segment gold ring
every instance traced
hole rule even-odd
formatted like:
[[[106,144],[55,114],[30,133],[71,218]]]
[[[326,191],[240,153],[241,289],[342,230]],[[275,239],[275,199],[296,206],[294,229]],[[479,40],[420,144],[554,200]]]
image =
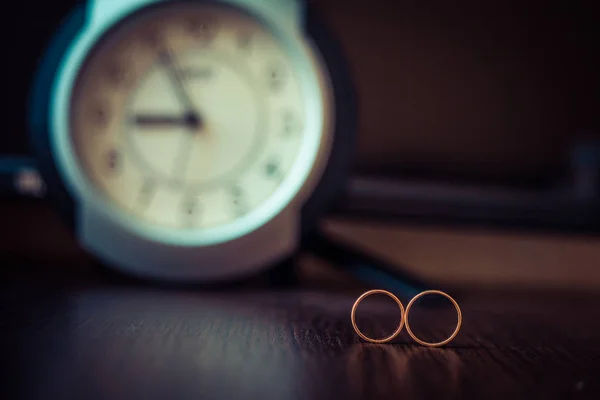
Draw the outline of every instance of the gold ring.
[[[373,343],[385,343],[390,341],[396,337],[401,331],[404,325],[404,319],[405,312],[404,307],[400,300],[393,294],[385,290],[375,289],[366,292],[359,297],[355,302],[352,308],[351,315],[351,319],[353,327],[356,332],[360,337],[366,341]],[[358,328],[355,320],[355,316],[356,310],[360,302],[372,294],[384,294],[392,298],[398,305],[401,311],[400,323],[396,330],[389,336],[382,339],[376,339],[370,338],[363,334]]]
[[[461,327],[462,321],[462,313],[460,308],[457,302],[449,295],[441,291],[437,290],[428,290],[420,293],[415,296],[408,304],[406,310],[406,328],[409,335],[418,343],[424,346],[431,347],[439,347],[444,345],[448,343],[454,339],[458,333]],[[435,343],[430,343],[423,341],[415,336],[410,328],[409,321],[409,312],[411,308],[417,299],[428,294],[438,294],[443,296],[447,298],[451,301],[455,308],[457,312],[458,318],[458,322],[456,328],[450,337],[443,341]]]

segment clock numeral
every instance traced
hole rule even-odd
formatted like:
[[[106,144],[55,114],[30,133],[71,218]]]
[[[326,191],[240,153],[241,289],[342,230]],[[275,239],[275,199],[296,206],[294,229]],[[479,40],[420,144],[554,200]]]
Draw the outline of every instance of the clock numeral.
[[[283,125],[281,133],[282,137],[289,137],[293,135],[299,131],[299,124],[294,114],[290,111],[286,111],[283,115]]]
[[[280,180],[282,177],[282,172],[278,160],[273,159],[268,162],[267,163],[264,168],[264,172],[267,177],[270,178]]]
[[[119,151],[115,149],[112,149],[108,151],[107,156],[107,162],[109,171],[113,172],[118,172],[122,162],[121,157],[121,155]]]
[[[196,39],[208,44],[214,41],[218,33],[216,21],[212,20],[191,20],[187,25],[186,29],[189,34]]]
[[[151,29],[145,33],[143,39],[142,39],[145,44],[153,49],[157,50],[161,49],[164,45],[164,35],[157,29]]]
[[[267,83],[270,90],[276,93],[280,92],[285,84],[286,79],[285,78],[285,72],[282,66],[278,65],[275,65],[268,68],[268,81]]]
[[[194,219],[192,218],[198,214],[199,208],[198,199],[195,197],[190,197],[185,200],[182,206],[182,210],[185,217],[185,224],[189,226],[194,225]]]
[[[237,48],[243,51],[251,51],[252,47],[252,38],[251,34],[244,32],[242,32],[238,34],[236,38],[236,42]]]
[[[91,111],[91,117],[94,124],[98,127],[103,128],[107,125],[109,120],[108,113],[106,109],[102,103],[98,103],[100,104],[95,105]]]
[[[116,86],[126,86],[130,83],[130,78],[126,70],[121,67],[117,65],[113,65],[107,68],[107,73],[108,77],[112,84]]]
[[[241,216],[247,213],[248,209],[247,205],[243,197],[243,191],[240,187],[236,185],[236,186],[232,187],[231,192],[232,197],[233,197],[232,201],[234,208],[234,212],[237,217]]]
[[[138,198],[138,203],[143,206],[148,206],[154,196],[156,192],[157,185],[155,180],[151,178],[144,179],[144,181],[140,189],[140,192]]]
[[[189,215],[193,215],[196,209],[197,203],[193,200],[191,201],[186,202],[185,207],[185,212]]]
[[[199,209],[198,198],[194,196],[185,199],[183,203],[183,210],[186,215],[190,216],[195,215],[198,211]]]
[[[234,198],[238,198],[242,196],[243,192],[241,188],[237,185],[236,185],[231,188],[231,193]]]

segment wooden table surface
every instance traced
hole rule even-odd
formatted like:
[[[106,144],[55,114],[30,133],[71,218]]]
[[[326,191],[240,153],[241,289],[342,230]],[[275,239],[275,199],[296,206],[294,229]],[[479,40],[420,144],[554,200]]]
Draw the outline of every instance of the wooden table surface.
[[[70,399],[366,399],[472,398],[487,399],[563,399],[600,398],[600,302],[598,297],[534,293],[460,293],[458,297],[465,317],[462,331],[446,348],[431,349],[417,346],[404,331],[392,344],[376,345],[361,342],[352,329],[349,312],[359,292],[330,290],[305,285],[277,290],[269,288],[208,291],[154,287],[102,278],[56,278],[52,271],[23,266],[12,268],[4,264],[0,272],[0,310],[1,398]],[[383,300],[374,299],[361,306],[359,324],[365,332],[383,336],[398,320],[398,311]],[[431,339],[452,330],[453,317],[444,307],[420,308],[410,315],[411,325]]]

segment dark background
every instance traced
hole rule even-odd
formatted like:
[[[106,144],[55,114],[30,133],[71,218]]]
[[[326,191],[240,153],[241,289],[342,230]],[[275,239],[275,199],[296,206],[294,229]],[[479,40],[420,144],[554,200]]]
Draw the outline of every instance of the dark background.
[[[372,175],[443,180],[540,186],[549,185],[568,174],[570,150],[579,139],[599,136],[600,58],[597,51],[598,15],[592,1],[579,0],[570,2],[499,0],[457,3],[438,0],[429,2],[403,1],[313,0],[314,4],[345,50],[357,87],[361,111],[355,172]],[[40,55],[60,21],[75,2],[71,0],[58,0],[33,4],[18,1],[0,29],[0,33],[11,45],[6,47],[2,65],[11,118],[5,118],[0,149],[6,154],[27,152],[25,116],[29,86]]]

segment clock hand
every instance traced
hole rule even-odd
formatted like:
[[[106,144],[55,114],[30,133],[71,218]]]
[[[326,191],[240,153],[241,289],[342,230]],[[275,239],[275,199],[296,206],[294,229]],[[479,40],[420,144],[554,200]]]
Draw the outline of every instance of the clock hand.
[[[180,139],[178,152],[174,167],[173,174],[173,179],[184,181],[190,158],[191,154],[192,144],[194,137],[195,136],[187,134]]]
[[[185,87],[182,76],[174,58],[169,50],[163,50],[159,56],[163,64],[166,68],[168,72],[168,75],[175,89],[180,100],[186,108],[186,114],[197,116],[198,114],[191,99],[188,92]]]
[[[180,100],[186,108],[185,118],[193,123],[186,124],[191,128],[189,132],[193,133],[197,131],[196,129],[200,123],[200,117],[185,86],[179,69],[174,58],[169,50],[164,50],[160,55],[160,59],[168,71],[168,75],[175,89]],[[191,140],[194,135],[186,135],[181,140],[177,158],[176,159],[173,173],[175,179],[184,179],[191,154]]]
[[[188,113],[187,115],[179,116],[159,115],[139,114],[132,117],[132,123],[140,127],[147,128],[174,127],[186,127],[192,129],[198,128],[201,124],[200,118],[194,114]]]

